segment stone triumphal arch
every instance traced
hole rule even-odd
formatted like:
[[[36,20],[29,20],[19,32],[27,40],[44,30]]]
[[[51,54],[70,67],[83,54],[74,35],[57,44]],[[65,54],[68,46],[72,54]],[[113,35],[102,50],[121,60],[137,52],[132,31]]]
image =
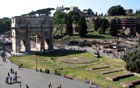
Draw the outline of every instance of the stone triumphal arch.
[[[31,42],[33,37],[35,37],[35,46],[36,44],[35,49],[37,51],[42,51],[49,50],[53,49],[53,18],[51,17],[31,17],[15,16],[17,17],[12,17],[11,29],[12,31],[12,47],[13,53],[19,53],[23,51],[26,52],[31,52],[31,46],[32,46]]]

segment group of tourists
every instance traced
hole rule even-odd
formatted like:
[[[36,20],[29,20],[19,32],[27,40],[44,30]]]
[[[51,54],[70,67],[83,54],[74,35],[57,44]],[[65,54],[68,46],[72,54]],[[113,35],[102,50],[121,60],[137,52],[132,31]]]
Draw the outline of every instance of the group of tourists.
[[[26,88],[29,88],[28,84],[26,84]],[[21,83],[19,83],[20,88],[21,88]]]
[[[1,54],[0,52],[3,62],[6,62],[6,54],[5,56],[2,52]]]
[[[86,77],[84,80],[85,83],[89,83],[89,88],[92,88],[92,79],[90,78],[87,79]]]
[[[61,75],[61,72],[56,70],[55,71],[55,75]]]
[[[11,84],[13,82],[17,82],[17,71],[14,72],[14,69],[12,68],[11,67],[10,72],[9,74],[9,72],[8,71],[8,76],[6,76],[6,80],[5,78],[6,83],[10,83]],[[10,73],[11,73],[12,74],[16,74],[12,77],[13,76],[10,76]]]
[[[48,86],[48,88],[52,88],[51,81]],[[59,86],[56,88],[62,88],[60,83]]]
[[[104,53],[105,53],[109,56],[111,53],[113,56],[113,58],[117,58],[121,59],[124,54],[124,51],[115,52],[110,50],[105,51],[104,49],[103,52]]]
[[[10,84],[14,83],[18,83],[17,80],[18,76],[17,78],[17,71],[14,71],[14,68],[11,68],[10,70],[10,74],[8,71],[8,74],[5,79],[5,83]],[[24,65],[22,64],[20,64],[19,67],[19,69]],[[28,84],[26,84],[26,88],[29,88]],[[19,86],[21,88],[21,83],[20,81]],[[12,59],[11,58],[11,63],[13,63]],[[13,76],[11,75],[14,74]],[[3,57],[2,55],[1,57]]]
[[[71,79],[73,78],[70,76],[64,75],[64,78]]]

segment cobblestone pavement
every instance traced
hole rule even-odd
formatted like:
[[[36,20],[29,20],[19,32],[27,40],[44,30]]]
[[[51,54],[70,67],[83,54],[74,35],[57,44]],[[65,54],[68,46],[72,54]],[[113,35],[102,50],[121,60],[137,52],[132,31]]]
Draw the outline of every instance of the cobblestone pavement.
[[[52,88],[57,88],[60,83],[62,86],[62,88],[89,88],[89,84],[79,81],[68,79],[66,79],[62,76],[57,76],[53,74],[49,74],[38,72],[37,72],[34,70],[27,69],[23,68],[19,69],[17,68],[19,67],[9,61],[8,59],[7,62],[3,62],[1,56],[0,59],[0,88],[20,88],[19,86],[20,81],[21,82],[21,86],[22,86],[21,88],[25,88],[26,88],[26,84],[28,84],[30,88],[48,88],[48,85],[51,81],[52,85]],[[17,72],[18,79],[17,77],[18,82],[16,83],[9,84],[5,83],[5,79],[8,74],[8,72],[10,72],[10,68],[14,68],[14,71],[18,71]],[[95,85],[94,84],[92,88],[100,88],[102,87],[98,87]],[[10,73],[10,77],[15,75]],[[94,83],[94,80],[93,81]]]

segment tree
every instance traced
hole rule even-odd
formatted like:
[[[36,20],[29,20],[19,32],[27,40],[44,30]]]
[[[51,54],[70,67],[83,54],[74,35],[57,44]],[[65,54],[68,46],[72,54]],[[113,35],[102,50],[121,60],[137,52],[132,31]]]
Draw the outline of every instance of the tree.
[[[100,26],[98,29],[98,33],[101,34],[103,34],[103,30]]]
[[[63,26],[66,22],[66,20],[64,19],[56,19],[55,21],[54,19],[54,24],[58,25],[58,29],[61,30],[61,40],[63,46],[63,39],[62,34]]]
[[[115,36],[117,35],[117,28],[116,21],[117,20],[113,19],[110,24],[110,32],[109,30],[110,35]]]
[[[100,26],[102,22],[102,19],[98,17],[94,22],[94,30],[97,31]]]
[[[101,16],[103,16],[103,13],[101,13]]]
[[[125,15],[125,11],[123,7],[119,5],[117,6],[111,6],[113,7],[109,8],[108,13],[109,16],[114,16],[121,15]]]
[[[33,16],[37,13],[34,11],[32,11],[28,13],[28,15]]]
[[[50,11],[55,9],[53,8],[46,8],[44,9],[39,9],[35,11],[32,11],[27,14],[23,14],[22,16],[30,15],[31,16],[35,16],[37,13],[39,16],[43,15],[50,16],[48,15],[52,13]]]
[[[80,17],[77,15],[73,15],[72,18],[71,18],[74,24],[78,23]]]
[[[97,18],[94,22],[94,30],[97,31],[99,27],[99,20]]]
[[[65,8],[63,9],[67,11],[71,9],[69,7],[65,7]]]
[[[85,11],[89,11],[86,9],[82,10]]]
[[[69,17],[66,23],[66,33],[71,36],[72,34],[73,36],[73,30],[71,17],[70,19]]]
[[[135,14],[136,16],[140,18],[140,11],[137,10]]]
[[[140,67],[139,69],[140,65],[140,54],[139,56],[140,51],[140,47],[136,48],[134,51],[128,52],[121,58],[126,62],[126,66],[125,67],[128,71],[140,73]]]
[[[67,20],[67,14],[64,12],[57,12],[59,13],[55,14],[54,18],[55,16],[55,19],[63,19]]]
[[[103,20],[101,24],[101,27],[103,31],[103,34],[105,34],[105,32],[109,24],[108,20],[105,18],[103,18]]]
[[[1,33],[5,33],[10,32],[11,27],[10,29],[11,23],[11,19],[7,17],[3,17],[5,18],[0,19],[0,29]]]
[[[81,37],[85,37],[87,33],[87,27],[86,23],[85,18],[84,16],[81,16],[78,23],[79,27],[79,36]]]
[[[45,10],[45,12],[46,10],[45,15],[48,16],[51,14],[51,10],[54,10],[54,8],[46,8]]]
[[[93,11],[90,9],[87,10],[88,14],[89,15],[93,15]]]
[[[95,15],[96,16],[99,14],[96,12]]]
[[[63,8],[68,11],[69,10],[71,9],[68,7]]]
[[[78,12],[74,11],[70,11],[68,14],[68,17],[71,18],[73,23],[78,23],[80,16]]]
[[[79,13],[76,11],[71,11],[68,13],[68,17],[70,17],[70,18],[74,15],[78,15],[80,17]]]
[[[108,15],[105,13],[104,17],[106,17]]]

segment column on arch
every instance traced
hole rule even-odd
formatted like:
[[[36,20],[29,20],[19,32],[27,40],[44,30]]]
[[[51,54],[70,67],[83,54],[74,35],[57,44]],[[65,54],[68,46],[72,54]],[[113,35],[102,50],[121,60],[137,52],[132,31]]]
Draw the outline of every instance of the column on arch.
[[[45,49],[44,38],[45,34],[44,36],[44,31],[42,31],[40,37],[41,44],[40,51],[45,51]]]
[[[16,53],[20,53],[20,39],[17,39],[16,44]]]
[[[31,51],[30,42],[30,38],[31,32],[29,31],[27,31],[26,41],[25,46],[26,44],[26,52],[30,53]]]
[[[49,36],[50,34],[49,39],[49,50],[52,50],[53,48],[53,28],[51,26],[50,31]]]

